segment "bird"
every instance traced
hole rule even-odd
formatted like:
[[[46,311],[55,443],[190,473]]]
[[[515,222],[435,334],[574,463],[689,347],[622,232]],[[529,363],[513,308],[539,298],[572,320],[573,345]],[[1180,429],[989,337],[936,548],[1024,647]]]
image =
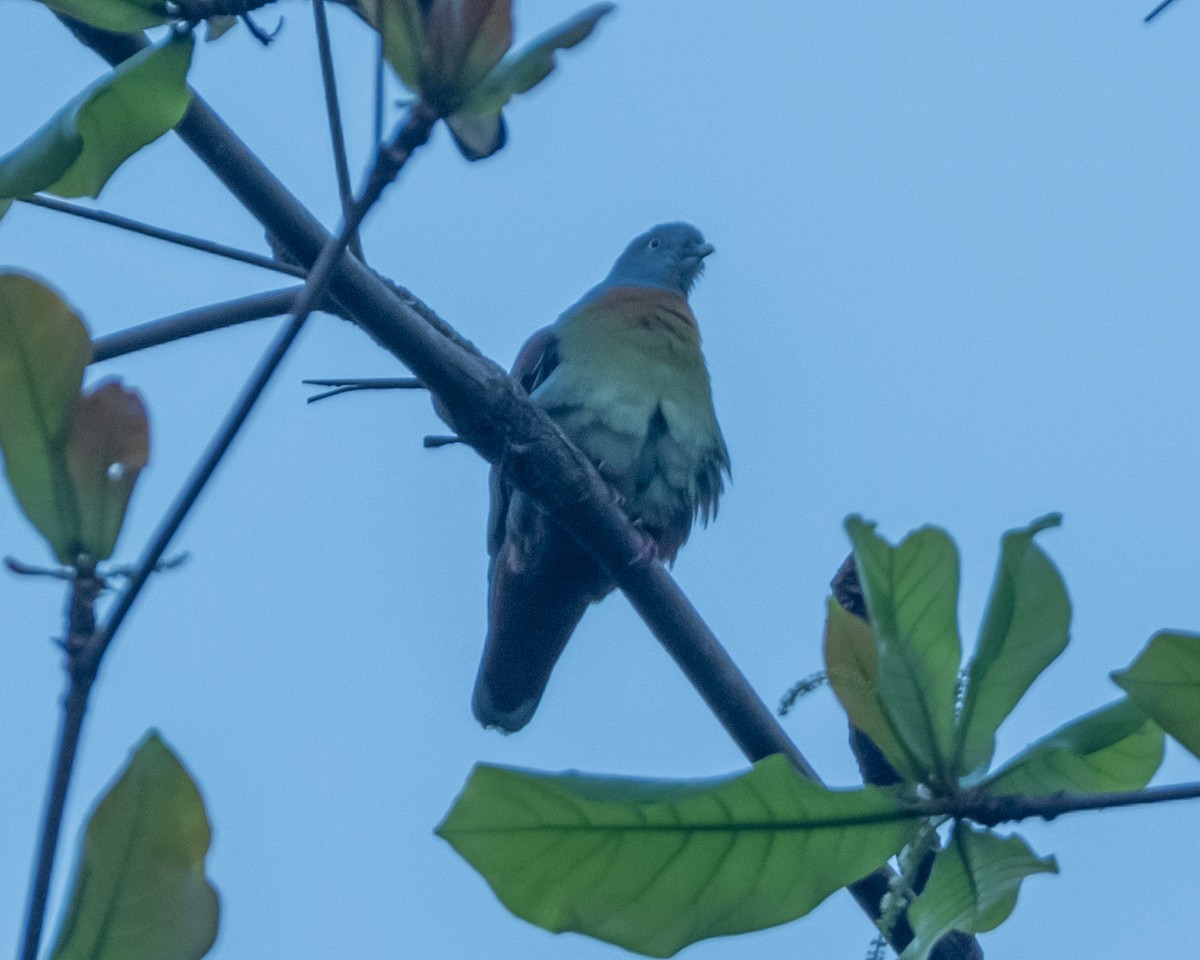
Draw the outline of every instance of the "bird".
[[[690,223],[660,223],[631,241],[604,279],[552,323],[531,336],[519,353],[510,374],[591,461],[617,494],[622,508],[644,538],[647,557],[672,564],[698,518],[705,525],[716,513],[730,467],[729,452],[717,421],[698,326],[687,297],[714,249]],[[483,726],[509,733],[522,729],[534,714],[559,656],[589,605],[603,598],[616,587],[608,573],[528,496],[508,483],[502,469],[493,468],[490,480],[488,629],[472,700],[474,715]]]

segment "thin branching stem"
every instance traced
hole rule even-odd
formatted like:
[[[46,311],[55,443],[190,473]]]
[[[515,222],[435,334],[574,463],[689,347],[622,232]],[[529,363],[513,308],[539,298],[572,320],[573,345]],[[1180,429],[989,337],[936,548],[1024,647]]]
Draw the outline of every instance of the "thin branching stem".
[[[100,362],[196,335],[251,321],[282,315],[291,312],[294,301],[304,287],[295,286],[213,304],[152,321],[110,334],[94,338],[92,342],[92,363]]]
[[[36,960],[45,917],[47,901],[64,810],[93,677],[74,669],[75,655],[95,632],[94,605],[103,587],[103,581],[91,570],[79,572],[73,580],[67,610],[67,627],[63,646],[67,656],[68,688],[65,696],[54,768],[48,792],[33,880],[31,885],[27,917],[20,960]]]
[[[379,19],[374,76],[374,105],[372,150],[377,149],[382,140],[383,132],[384,104],[386,71],[385,66],[385,39],[386,31],[385,26],[388,7],[387,3],[382,3],[377,6]]]
[[[307,402],[311,403],[344,393],[365,390],[424,389],[425,385],[419,379],[412,377],[401,377],[397,378],[362,378],[349,380],[333,379],[307,379],[302,382],[307,385],[320,386],[332,388],[307,398]]]
[[[191,235],[154,226],[143,222],[105,211],[97,210],[45,196],[37,195],[18,199],[20,202],[90,220],[145,236],[265,269],[302,278],[308,273],[301,267],[258,254]]]
[[[76,579],[76,597],[83,582],[96,585],[87,608],[86,622],[77,615],[78,601],[72,600],[66,648],[70,681],[53,778],[49,789],[22,950],[22,960],[36,960],[45,916],[46,903],[75,756],[86,713],[88,696],[105,654],[152,574],[160,567],[167,548],[234,441],[312,311],[322,302],[335,268],[363,218],[417,148],[426,142],[438,116],[421,101],[413,105],[392,143],[381,150],[359,201],[352,206],[338,236],[325,242],[302,289],[294,299],[290,318],[276,337],[151,540],[103,626],[96,628],[91,610],[101,582],[93,575]]]
[[[313,0],[313,7],[327,115],[343,217],[348,218],[354,201],[350,178],[346,148],[336,83],[326,9],[324,0]],[[359,260],[364,260],[360,236],[357,229],[350,240],[350,250]]]
[[[1144,22],[1148,23],[1151,21],[1166,9],[1174,0],[1163,0],[1159,4],[1144,17]]]

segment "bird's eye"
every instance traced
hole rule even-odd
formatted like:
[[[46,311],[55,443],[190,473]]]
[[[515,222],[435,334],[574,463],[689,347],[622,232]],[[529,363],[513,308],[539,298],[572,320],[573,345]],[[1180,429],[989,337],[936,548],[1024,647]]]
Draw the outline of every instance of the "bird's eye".
[[[652,238],[648,243],[648,249],[658,249],[661,245],[661,241],[657,238]]]

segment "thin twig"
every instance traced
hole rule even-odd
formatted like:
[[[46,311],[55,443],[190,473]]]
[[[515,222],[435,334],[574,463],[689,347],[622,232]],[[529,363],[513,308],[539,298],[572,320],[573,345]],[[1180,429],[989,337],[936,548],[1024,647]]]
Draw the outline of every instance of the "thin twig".
[[[424,385],[419,379],[412,377],[402,377],[400,378],[363,378],[351,380],[329,379],[306,379],[302,381],[305,385],[323,386],[333,388],[307,398],[307,403],[311,403],[344,393],[362,390],[411,389],[424,389]]]
[[[323,297],[335,266],[342,257],[351,236],[387,185],[391,182],[415,149],[426,142],[436,118],[424,104],[418,104],[410,112],[392,144],[380,152],[362,197],[353,207],[338,236],[327,241],[312,268],[304,287],[294,301],[290,319],[268,351],[167,516],[162,522],[106,622],[81,654],[80,660],[94,675],[108,647],[149,577],[159,564],[172,539],[230,446],[308,317]]]
[[[303,268],[276,260],[270,257],[243,250],[190,235],[157,227],[137,220],[40,195],[18,198],[23,203],[48,209],[112,226],[138,234],[262,268],[303,278],[307,272]]]
[[[246,322],[282,315],[289,312],[303,286],[296,286],[214,304],[166,317],[92,339],[92,362],[100,362],[129,354],[137,351]]]
[[[384,101],[386,72],[385,67],[385,47],[386,23],[388,4],[382,2],[377,6],[379,22],[374,77],[374,106],[372,150],[376,150],[382,141],[383,133]]]
[[[338,187],[341,200],[343,217],[348,219],[353,201],[353,195],[350,179],[345,141],[338,97],[327,17],[324,0],[313,0],[313,7],[326,107]],[[350,241],[350,250],[359,259],[365,262],[359,232],[356,230]]]
[[[1144,22],[1149,23],[1171,4],[1174,0],[1163,0],[1159,4],[1144,17]]]
[[[63,644],[68,660],[68,689],[65,697],[54,769],[48,791],[33,881],[31,885],[27,917],[21,953],[22,960],[36,960],[45,914],[50,884],[72,772],[94,674],[81,673],[74,669],[75,655],[95,631],[94,606],[104,583],[91,571],[81,573],[74,579],[67,611],[67,634]]]

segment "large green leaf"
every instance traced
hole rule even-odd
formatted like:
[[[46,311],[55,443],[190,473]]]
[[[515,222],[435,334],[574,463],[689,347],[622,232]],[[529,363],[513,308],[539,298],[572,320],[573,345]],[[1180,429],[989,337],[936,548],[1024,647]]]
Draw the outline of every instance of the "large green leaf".
[[[176,36],[129,59],[62,108],[42,129],[0,160],[0,197],[22,197],[44,190],[63,196],[96,196],[112,174],[132,154],[170,130],[183,117],[191,98],[185,82],[194,42],[190,33]]]
[[[894,548],[875,533],[874,526],[853,515],[846,523],[878,647],[879,684],[887,717],[906,753],[920,764],[924,773],[919,779],[948,785],[954,780],[952,763],[955,741],[957,679],[961,652],[956,617],[959,571],[957,550],[946,532],[930,527],[919,529]]]
[[[53,9],[99,28],[116,32],[133,33],[171,22],[175,18],[169,13],[167,0],[41,0]]]
[[[1112,674],[1114,681],[1125,690],[1133,701],[1168,733],[1196,756],[1200,758],[1200,635],[1162,632],[1152,638],[1149,644],[1129,668]]]
[[[869,624],[859,617],[845,610],[832,596],[828,601],[828,614],[824,647],[827,677],[852,724],[868,735],[889,761],[908,780],[919,780],[922,775],[921,766],[906,751],[896,736],[885,711],[879,686],[878,659],[875,636]]]
[[[98,805],[87,826],[71,898],[50,960],[197,960],[209,951],[216,937],[219,911],[218,896],[203,872],[210,839],[210,827],[199,791],[182,764],[153,731],[140,745],[124,773]]]
[[[485,877],[504,904],[517,915],[554,932],[574,930],[648,955],[665,957],[702,938],[749,931],[785,922],[807,913],[833,891],[870,873],[914,836],[917,821],[864,822],[901,813],[894,799],[881,790],[832,791],[800,776],[781,755],[762,760],[751,772],[734,778],[695,782],[670,782],[539,774],[479,765],[438,832]]]
[[[1067,646],[1071,610],[1063,579],[1047,556],[1034,542],[1036,533],[1061,523],[1060,515],[1049,515],[1033,522],[1028,528],[1007,533],[1003,539],[1001,557],[976,653],[972,661],[960,724],[958,775],[983,774],[991,763],[995,745],[994,733],[1034,681]]]
[[[65,450],[71,418],[79,395],[83,372],[91,353],[88,334],[79,318],[56,293],[32,277],[14,273],[0,274],[0,444],[10,485],[24,513],[50,545],[57,558],[64,563],[73,563],[79,544],[79,517],[66,465]]]
[[[908,915],[915,937],[901,955],[901,960],[926,960],[936,942],[953,929],[972,934],[992,930],[1005,920],[1014,909],[1020,884],[1026,876],[1044,872],[1057,873],[1057,865],[1053,857],[1037,858],[1019,836],[1001,837],[991,831],[977,829],[964,822],[958,822],[947,847],[938,853],[925,888],[909,908]]]
[[[67,467],[76,496],[80,521],[80,551],[98,562],[111,555],[121,528],[127,504],[140,471],[147,463],[149,452],[149,426],[144,406],[138,393],[124,388],[118,381],[111,381],[80,397],[76,407],[66,448]]]
[[[588,37],[601,18],[613,10],[616,5],[602,2],[590,7],[539,37],[520,51],[505,58],[482,81],[473,86],[464,104],[446,121],[461,151],[468,159],[475,160],[489,156],[505,144],[505,131],[501,110],[513,96],[526,92],[546,78],[554,69],[556,51],[576,46]]]
[[[1162,762],[1164,738],[1161,728],[1128,699],[1124,699],[1079,718],[1033,744],[984,782],[989,793],[997,795],[1046,795],[1064,791],[1079,793],[1106,792],[1141,789],[1148,783]]]

